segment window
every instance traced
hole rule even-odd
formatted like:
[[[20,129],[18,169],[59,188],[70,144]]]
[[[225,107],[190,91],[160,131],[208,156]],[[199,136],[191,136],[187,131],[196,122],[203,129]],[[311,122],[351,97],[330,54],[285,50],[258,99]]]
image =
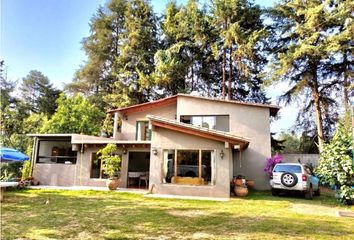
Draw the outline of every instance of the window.
[[[98,158],[97,153],[92,153],[91,156],[91,165],[90,178],[93,178],[104,179],[108,178],[108,175],[105,174],[102,168],[102,164],[101,159]],[[119,157],[121,157],[120,155]]]
[[[228,132],[229,132],[229,116],[227,115],[221,115],[201,116],[193,116],[183,115],[180,117],[180,121],[184,123],[193,124],[191,125],[197,126],[204,127],[221,131]]]
[[[72,164],[76,164],[77,158],[77,153],[76,151],[72,151],[72,146],[70,140],[41,140],[37,142],[39,146],[38,145],[37,163],[45,163]]]
[[[163,183],[171,183],[188,184],[188,180],[195,183],[199,183],[197,185],[205,184],[206,185],[214,185],[214,174],[215,170],[214,163],[214,151],[210,150],[164,150],[164,160],[162,169],[163,173]],[[200,181],[194,181],[198,179]]]
[[[151,130],[149,129],[149,125],[148,121],[137,121],[136,124],[136,140],[151,140]]]
[[[296,173],[300,173],[302,172],[301,167],[302,166],[296,165],[277,165],[274,170],[274,172],[287,172]]]

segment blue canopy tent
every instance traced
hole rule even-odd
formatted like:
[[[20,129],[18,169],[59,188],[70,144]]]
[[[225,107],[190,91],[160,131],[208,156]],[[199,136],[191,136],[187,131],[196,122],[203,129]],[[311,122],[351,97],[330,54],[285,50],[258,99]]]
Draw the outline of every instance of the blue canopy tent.
[[[0,148],[0,162],[20,162],[22,161],[29,160],[29,157],[21,152],[17,150],[9,148]]]

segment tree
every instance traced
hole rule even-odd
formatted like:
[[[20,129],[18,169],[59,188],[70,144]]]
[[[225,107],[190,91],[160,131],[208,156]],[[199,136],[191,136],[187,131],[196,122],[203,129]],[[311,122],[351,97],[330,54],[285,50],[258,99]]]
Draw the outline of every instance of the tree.
[[[0,96],[1,97],[0,101],[1,111],[4,111],[5,108],[16,102],[16,98],[15,98],[10,94],[14,91],[16,83],[8,80],[6,76],[7,75],[5,71],[5,63],[2,59],[2,61],[0,61],[0,89],[1,93]],[[1,119],[3,118],[2,116]]]
[[[320,155],[320,163],[316,170],[316,172],[319,176],[322,183],[337,187],[338,194],[337,196],[342,203],[349,204],[354,204],[354,190],[352,187],[354,184],[354,169],[352,152],[353,142],[352,131],[351,126],[350,115],[348,111],[344,119],[341,120],[334,136],[330,143],[324,145],[323,150]]]
[[[289,103],[296,99],[307,100],[307,104],[304,109],[309,113],[314,109],[319,147],[321,151],[325,139],[323,115],[327,113],[331,107],[335,107],[332,92],[338,87],[339,81],[330,77],[321,71],[324,62],[328,59],[329,55],[326,49],[328,39],[333,33],[331,32],[334,20],[333,13],[336,6],[331,6],[330,1],[312,0],[304,1],[290,0],[284,0],[277,4],[271,11],[272,22],[270,21],[274,31],[269,42],[274,43],[273,48],[274,53],[273,55],[275,63],[272,70],[273,80],[278,81],[288,81],[291,87],[281,98],[285,103]]]
[[[131,104],[144,102],[148,100],[153,87],[153,79],[151,75],[154,71],[154,55],[158,47],[157,32],[157,19],[147,0],[133,0],[129,1],[121,0],[112,0],[103,7],[100,7],[90,22],[91,30],[91,35],[83,40],[83,48],[88,56],[88,60],[77,72],[73,83],[67,85],[66,88],[75,93],[82,92],[94,103],[102,107],[116,107],[125,106]]]
[[[73,97],[67,97],[62,93],[57,101],[58,107],[55,113],[50,120],[46,121],[41,129],[41,133],[70,133],[95,134],[99,134],[100,132],[101,123],[105,115],[101,110],[91,103],[86,99],[80,95],[77,95]]]
[[[208,46],[211,46],[207,41],[212,35],[211,27],[207,20],[206,11],[205,9],[200,10],[196,0],[189,0],[185,6],[178,7],[174,1],[170,2],[167,6],[164,18],[161,25],[163,34],[163,45],[164,49],[158,50],[155,56],[156,68],[156,83],[163,88],[165,88],[167,94],[176,94],[179,92],[189,92],[203,89],[207,80],[206,77],[207,71],[202,74],[202,67],[207,59]],[[211,48],[209,47],[209,53],[211,53]]]
[[[214,44],[214,56],[222,58],[222,97],[225,98],[227,93],[229,100],[234,99],[244,101],[252,101],[265,103],[267,100],[260,87],[263,81],[260,75],[266,62],[266,58],[264,53],[262,53],[266,43],[263,39],[266,34],[261,18],[262,11],[259,6],[247,0],[216,0],[212,2],[212,16],[213,24],[220,37]],[[228,86],[226,92],[226,80],[228,74]]]
[[[130,104],[142,103],[148,101],[153,88],[153,80],[152,75],[154,71],[154,55],[158,48],[157,31],[157,18],[147,0],[132,0],[127,3],[124,14],[124,31],[119,37],[121,42],[119,54],[115,56],[115,62],[112,74],[119,80],[112,83],[113,92],[103,99],[112,106],[119,107],[129,99]]]
[[[59,97],[60,91],[53,87],[48,78],[48,77],[44,76],[41,72],[36,70],[32,70],[24,79],[23,77],[21,88],[20,87],[22,97],[24,101],[27,105],[30,111],[36,113],[43,113],[47,116],[51,116],[55,111],[57,107],[56,100]]]
[[[348,111],[350,102],[349,100],[350,96],[350,85],[354,83],[354,45],[353,34],[354,28],[353,9],[354,5],[353,1],[337,0],[333,2],[333,13],[334,19],[333,30],[336,34],[331,35],[327,42],[326,51],[330,53],[330,58],[325,63],[322,70],[328,75],[332,77],[340,80],[342,86],[341,87],[343,94],[343,104],[346,111]]]

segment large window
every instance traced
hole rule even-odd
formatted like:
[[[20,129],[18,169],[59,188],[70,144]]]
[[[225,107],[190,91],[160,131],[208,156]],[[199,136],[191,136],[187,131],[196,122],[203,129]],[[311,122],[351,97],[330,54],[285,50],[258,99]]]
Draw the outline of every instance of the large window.
[[[71,164],[76,164],[77,158],[77,153],[76,151],[72,151],[72,145],[70,141],[71,140],[39,140],[38,143],[39,144],[38,149],[37,163],[48,163]]]
[[[214,161],[214,151],[210,150],[202,150],[164,150],[163,175],[163,183],[189,184],[198,185],[214,185],[214,174],[215,170]]]
[[[227,115],[214,115],[206,116],[208,115],[202,116],[197,116],[183,115],[179,118],[181,122],[191,124],[195,126],[205,127],[211,129],[213,129],[221,131],[229,132],[229,116]]]
[[[137,121],[136,124],[136,140],[151,140],[151,129],[150,131],[148,121]]]

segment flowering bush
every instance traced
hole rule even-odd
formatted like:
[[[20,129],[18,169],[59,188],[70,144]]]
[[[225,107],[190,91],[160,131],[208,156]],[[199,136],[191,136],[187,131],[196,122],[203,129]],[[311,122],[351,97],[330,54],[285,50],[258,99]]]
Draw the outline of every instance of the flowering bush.
[[[269,176],[270,177],[272,177],[272,171],[274,167],[277,163],[281,163],[281,158],[280,154],[277,154],[273,157],[271,157],[267,159],[267,162],[265,167],[264,170]]]

